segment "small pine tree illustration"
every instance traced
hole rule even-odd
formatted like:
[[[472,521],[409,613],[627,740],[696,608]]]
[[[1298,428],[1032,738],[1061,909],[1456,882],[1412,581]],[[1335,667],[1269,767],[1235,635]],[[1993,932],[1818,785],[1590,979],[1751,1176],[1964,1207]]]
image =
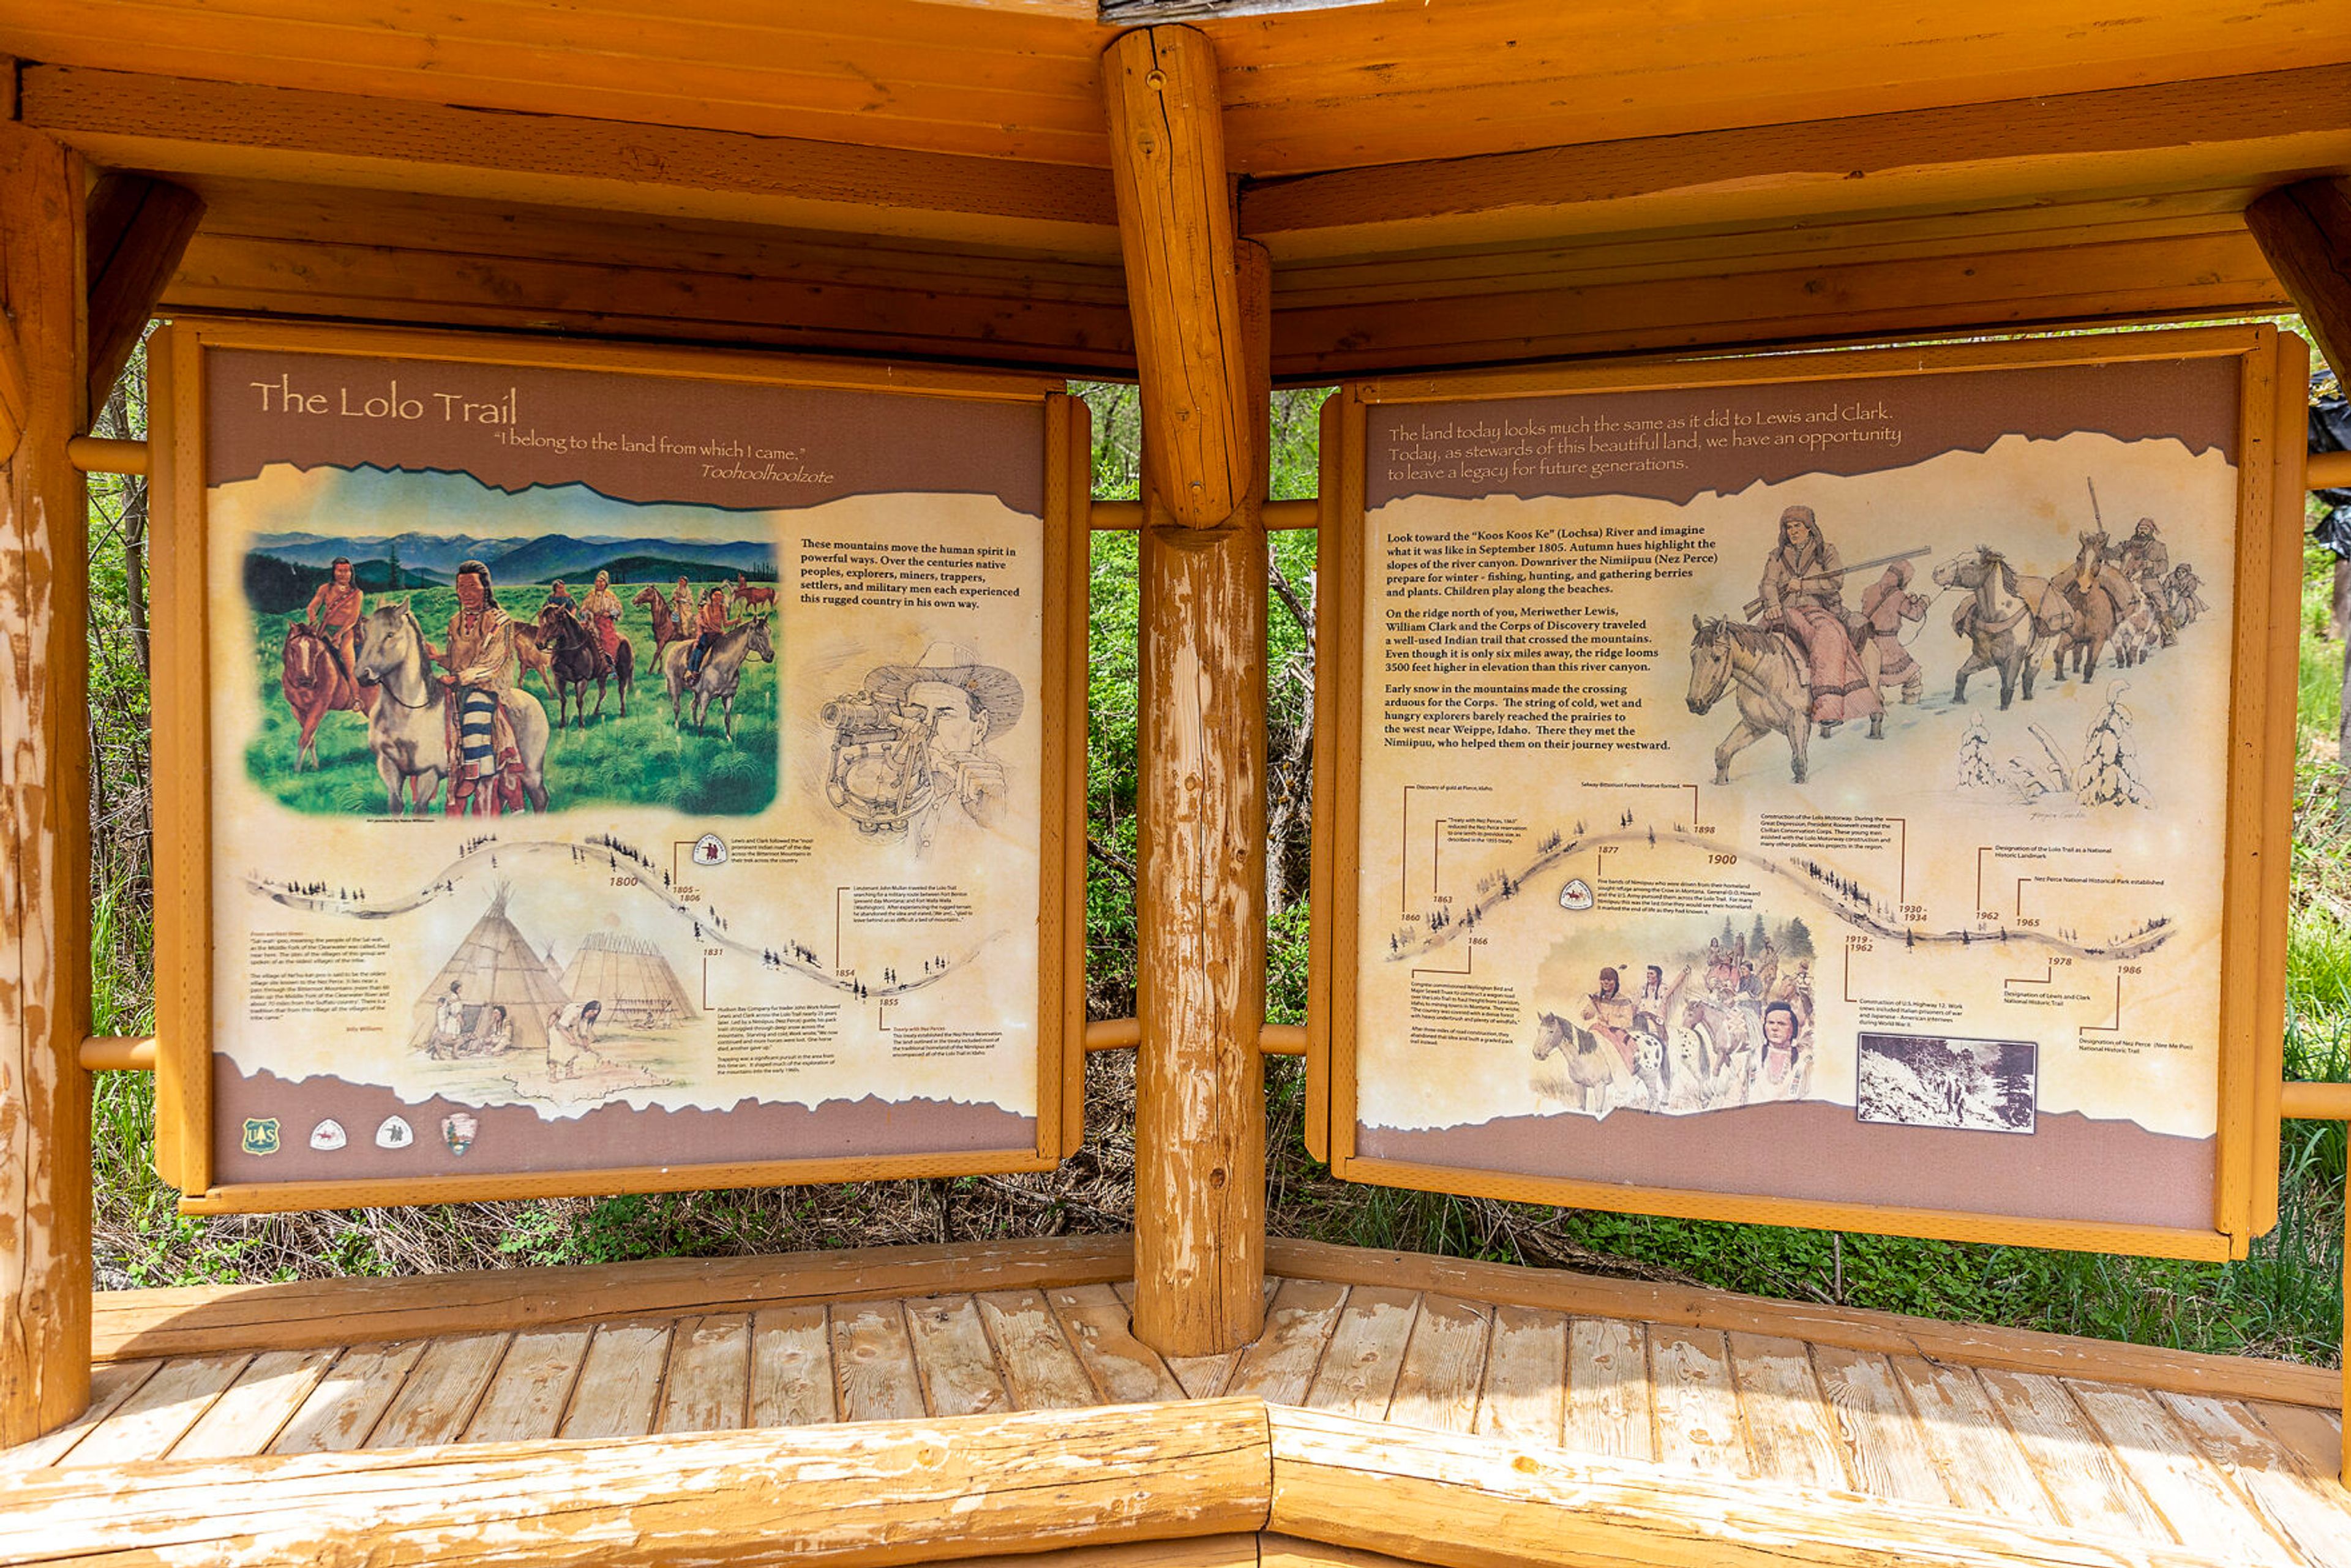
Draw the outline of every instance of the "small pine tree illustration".
[[[2086,735],[2077,799],[2088,805],[2144,805],[2147,801],[2147,789],[2136,774],[2137,761],[2131,712],[2120,700],[2127,685],[2117,681],[2108,688],[2105,709],[2091,726]]]
[[[1973,715],[1959,744],[1957,767],[1957,786],[1962,789],[1998,788],[2000,780],[1990,756],[1990,742],[1980,715]]]

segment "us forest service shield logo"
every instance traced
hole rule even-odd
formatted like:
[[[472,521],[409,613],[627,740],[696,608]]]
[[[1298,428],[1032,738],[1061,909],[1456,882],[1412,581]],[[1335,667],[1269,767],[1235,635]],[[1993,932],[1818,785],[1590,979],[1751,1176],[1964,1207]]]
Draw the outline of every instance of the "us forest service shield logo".
[[[247,1119],[243,1123],[242,1147],[246,1154],[259,1156],[274,1155],[280,1149],[280,1120],[274,1117]]]

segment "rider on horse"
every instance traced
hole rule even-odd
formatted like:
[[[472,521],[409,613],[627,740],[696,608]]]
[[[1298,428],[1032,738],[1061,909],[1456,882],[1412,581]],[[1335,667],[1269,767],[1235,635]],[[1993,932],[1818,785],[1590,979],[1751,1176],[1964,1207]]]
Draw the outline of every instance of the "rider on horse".
[[[623,612],[622,601],[611,587],[609,571],[598,570],[592,589],[579,607],[593,627],[605,666],[609,670],[614,664],[621,637],[618,622]]]
[[[353,582],[353,569],[349,557],[337,557],[330,566],[331,579],[319,586],[309,601],[305,616],[308,624],[319,632],[331,651],[346,688],[353,683],[357,627],[365,611],[363,592]]]
[[[489,569],[479,560],[468,559],[459,564],[454,583],[461,606],[449,622],[444,663],[449,667],[439,678],[447,691],[447,721],[451,733],[451,779],[447,814],[493,814],[522,809],[520,750],[504,708],[505,695],[514,686],[517,674],[513,622],[495,600]]]
[[[1825,737],[1842,721],[1881,715],[1883,707],[1858,659],[1842,602],[1843,568],[1838,551],[1822,537],[1812,507],[1794,504],[1781,514],[1778,544],[1766,559],[1759,590],[1761,624],[1784,629],[1803,649],[1809,676],[1810,716]]]
[[[698,635],[687,653],[685,666],[687,677],[691,680],[697,677],[703,662],[708,653],[735,624],[727,618],[726,592],[722,587],[713,586],[705,596],[695,624]]]

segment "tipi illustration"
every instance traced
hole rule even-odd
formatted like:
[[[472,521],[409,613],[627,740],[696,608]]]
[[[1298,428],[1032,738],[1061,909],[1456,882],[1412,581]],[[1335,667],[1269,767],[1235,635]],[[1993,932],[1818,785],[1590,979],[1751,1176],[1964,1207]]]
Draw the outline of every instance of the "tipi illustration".
[[[601,1000],[602,1019],[639,1028],[663,1028],[696,1019],[699,1015],[689,995],[657,947],[643,939],[613,933],[590,933],[575,954],[562,981],[563,989],[573,998]]]
[[[490,1008],[506,1007],[516,1048],[544,1051],[548,1019],[569,1001],[544,960],[507,915],[509,885],[500,883],[486,911],[422,993],[415,1005],[412,1046],[422,1047],[433,1040],[438,1004],[455,982],[460,1000],[465,1005],[465,1030],[468,1035],[486,1032],[491,1026]]]

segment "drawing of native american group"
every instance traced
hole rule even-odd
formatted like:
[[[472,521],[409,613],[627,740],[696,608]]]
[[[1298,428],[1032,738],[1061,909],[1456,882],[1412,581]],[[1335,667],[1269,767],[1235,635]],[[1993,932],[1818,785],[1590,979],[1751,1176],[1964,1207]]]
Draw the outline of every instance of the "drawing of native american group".
[[[1699,947],[1686,941],[1654,961],[1592,968],[1591,988],[1555,1009],[1539,1007],[1531,1084],[1539,1101],[1602,1118],[1621,1108],[1677,1114],[1808,1098],[1813,1065],[1813,948],[1809,930],[1800,917],[1775,923],[1759,914],[1743,932],[1729,920]]]
[[[1794,781],[1806,782],[1813,738],[1833,736],[1842,725],[1865,723],[1870,738],[1883,737],[1887,700],[1918,705],[1929,683],[1917,646],[1935,599],[1956,595],[1948,622],[1958,642],[1950,677],[1952,706],[1965,705],[1970,680],[1988,674],[1998,679],[2001,710],[2032,697],[2043,666],[2051,682],[2093,682],[2101,668],[2134,669],[2175,645],[2181,632],[2209,611],[2193,565],[2173,560],[2156,518],[2142,517],[2118,540],[2105,528],[2091,483],[2093,528],[2080,531],[2072,561],[2020,564],[1987,544],[1965,550],[1931,568],[1934,598],[1913,590],[1914,562],[1936,553],[1927,545],[1847,566],[1811,506],[1791,504],[1779,516],[1777,541],[1764,559],[1757,594],[1740,616],[1694,617],[1687,706],[1702,716],[1729,695],[1737,708],[1738,722],[1713,750],[1715,783],[1729,784],[1735,758],[1767,736],[1785,738]],[[1877,570],[1849,607],[1845,595],[1853,579]]]

